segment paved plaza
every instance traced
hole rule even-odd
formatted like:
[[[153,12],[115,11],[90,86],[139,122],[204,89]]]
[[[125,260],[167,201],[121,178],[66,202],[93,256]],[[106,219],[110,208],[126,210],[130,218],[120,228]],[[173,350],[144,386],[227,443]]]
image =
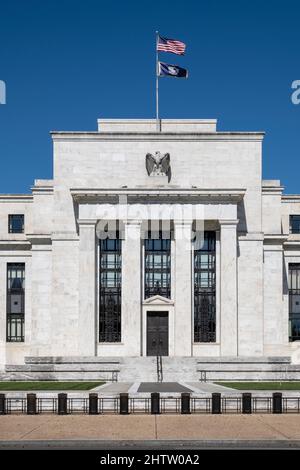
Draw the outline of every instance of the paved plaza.
[[[47,415],[28,416],[24,415],[10,415],[0,417],[0,448],[4,448],[9,445],[19,447],[23,444],[28,447],[28,443],[61,447],[64,440],[66,447],[71,447],[72,443],[85,441],[86,446],[89,442],[97,448],[97,442],[105,448],[117,442],[130,445],[129,441],[142,447],[151,441],[153,446],[159,446],[163,441],[166,447],[176,441],[181,442],[183,447],[194,442],[195,446],[225,445],[232,446],[250,446],[252,441],[258,447],[278,446],[283,447],[300,447],[300,415],[193,415],[189,416],[177,415],[144,415],[140,416],[100,415],[96,416],[72,415],[65,416]]]

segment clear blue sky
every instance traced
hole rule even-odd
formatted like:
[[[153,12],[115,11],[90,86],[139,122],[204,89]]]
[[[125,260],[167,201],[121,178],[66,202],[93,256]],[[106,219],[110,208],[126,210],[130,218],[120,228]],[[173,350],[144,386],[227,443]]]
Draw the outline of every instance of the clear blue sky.
[[[300,2],[291,0],[263,2],[256,0],[216,0],[211,2],[199,0],[42,0],[2,0],[0,6],[0,79],[7,83],[7,105],[0,105],[0,193],[28,192],[35,178],[52,178],[52,147],[49,130],[96,130],[96,118],[147,118],[155,116],[155,29],[163,35],[180,39],[187,43],[187,53],[183,58],[170,54],[161,54],[161,60],[188,67],[190,75],[189,80],[165,78],[160,81],[161,96],[160,105],[162,118],[219,118],[219,130],[265,130],[267,134],[264,145],[263,170],[265,178],[280,179],[289,193],[300,193],[299,169],[300,117],[300,106],[293,105],[290,98],[292,81],[300,79]]]

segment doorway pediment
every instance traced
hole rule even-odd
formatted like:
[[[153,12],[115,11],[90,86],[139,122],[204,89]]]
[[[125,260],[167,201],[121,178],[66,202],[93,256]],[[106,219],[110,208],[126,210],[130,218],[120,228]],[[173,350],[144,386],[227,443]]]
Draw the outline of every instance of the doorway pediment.
[[[174,305],[174,301],[159,295],[156,295],[144,300],[143,304],[146,305]]]

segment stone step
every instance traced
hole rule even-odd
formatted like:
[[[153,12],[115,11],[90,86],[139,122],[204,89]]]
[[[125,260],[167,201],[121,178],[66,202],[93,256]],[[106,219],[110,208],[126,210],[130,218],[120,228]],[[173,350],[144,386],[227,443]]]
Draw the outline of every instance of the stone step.
[[[40,364],[11,365],[6,365],[6,372],[64,372],[89,372],[120,371],[120,364],[104,363],[79,363],[81,364],[76,363],[46,364],[42,363]]]
[[[197,357],[196,359],[198,364],[216,364],[214,363],[221,364],[248,364],[246,363],[253,364],[267,364],[274,363],[291,364],[291,356],[265,356],[261,357],[253,356],[240,356],[238,357]]]
[[[249,371],[250,372],[254,371],[261,372],[283,372],[287,370],[298,372],[296,371],[300,371],[300,365],[288,364],[290,365],[284,364],[252,364],[248,363],[246,364],[197,364],[196,370],[199,372],[203,371],[212,372],[212,371],[219,372],[225,371],[229,372],[233,372],[237,371],[241,372],[245,371],[245,372]]]
[[[31,372],[20,371],[18,372],[1,373],[0,378],[1,380],[26,381],[90,381],[117,381],[117,375],[113,376],[115,373],[105,371],[101,372],[82,372],[84,371],[71,372]]]
[[[117,357],[98,357],[90,356],[86,357],[78,356],[33,356],[35,357],[29,356],[31,357],[25,357],[25,364],[119,364],[123,358]]]
[[[108,381],[117,380],[123,382],[157,382],[157,366],[156,357],[50,357],[27,357],[24,365],[7,365],[5,374],[0,379],[5,380],[102,380]],[[192,382],[204,379],[208,381],[261,380],[300,380],[300,365],[290,364],[290,357],[243,357],[239,358],[213,357],[162,357],[164,381],[177,381]]]

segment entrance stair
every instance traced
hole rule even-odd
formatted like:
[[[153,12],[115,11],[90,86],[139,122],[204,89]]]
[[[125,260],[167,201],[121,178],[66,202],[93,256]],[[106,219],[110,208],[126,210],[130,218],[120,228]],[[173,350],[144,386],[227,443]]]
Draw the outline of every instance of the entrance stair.
[[[25,380],[29,381],[40,380],[69,380],[139,382],[158,382],[158,365],[156,356],[147,357],[27,357],[23,365],[7,365],[4,372],[0,374],[0,380]],[[228,357],[170,357],[162,356],[161,372],[163,370],[163,382],[196,382],[201,381],[205,382],[224,381],[275,381],[300,380],[300,364],[291,364],[291,357],[240,357],[236,358]]]

